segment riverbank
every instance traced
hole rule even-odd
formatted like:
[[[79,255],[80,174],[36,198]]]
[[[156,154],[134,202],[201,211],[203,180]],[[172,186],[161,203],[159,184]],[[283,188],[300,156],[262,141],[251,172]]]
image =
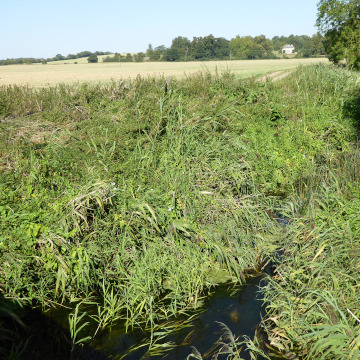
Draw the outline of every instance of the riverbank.
[[[331,211],[338,211],[338,207],[330,207],[328,219],[322,213],[335,194],[343,205],[358,198],[356,147],[358,128],[359,100],[353,72],[327,66],[301,67],[287,77],[276,81],[257,82],[253,79],[239,79],[229,71],[213,74],[209,70],[167,83],[164,77],[136,78],[126,83],[69,85],[61,85],[44,89],[10,86],[0,87],[0,168],[1,172],[0,197],[0,263],[0,287],[6,302],[40,307],[45,310],[71,302],[78,305],[69,316],[69,341],[74,351],[84,343],[91,343],[97,334],[122,321],[128,329],[143,327],[159,331],[157,324],[198,309],[203,294],[225,280],[243,283],[247,274],[261,269],[268,258],[284,244],[283,227],[274,225],[274,213],[293,219],[290,242],[299,245],[299,237],[310,245],[308,257],[319,262],[331,246],[316,243],[324,231],[318,221],[330,226]],[[285,310],[275,297],[290,288],[287,276],[298,270],[286,270],[285,276],[281,268],[271,284],[280,284],[266,290],[269,317],[276,319],[277,311],[281,311],[286,325]],[[279,325],[274,321],[266,327],[273,348],[280,352],[293,351],[294,341],[273,339]],[[356,303],[352,299],[343,314],[351,326],[356,326]],[[93,332],[87,325],[86,305],[94,302],[97,310],[91,316],[99,324]],[[356,233],[345,248],[358,257]],[[303,357],[314,354],[312,348],[299,348]],[[0,340],[3,354],[9,354],[9,343]],[[296,249],[289,259],[300,251],[289,243],[287,248]],[[309,283],[306,275],[295,282]],[[351,221],[357,221],[357,212],[351,212]],[[332,261],[331,266],[337,279],[336,264]],[[347,297],[358,288],[350,287]],[[313,265],[302,259],[305,268]],[[314,317],[317,325],[325,321]],[[305,322],[311,330],[310,318]]]

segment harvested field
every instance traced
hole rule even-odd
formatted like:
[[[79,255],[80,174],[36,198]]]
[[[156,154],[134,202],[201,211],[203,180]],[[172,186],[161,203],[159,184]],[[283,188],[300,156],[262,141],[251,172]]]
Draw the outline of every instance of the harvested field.
[[[213,72],[217,69],[220,72],[228,70],[234,73],[239,77],[263,76],[274,72],[291,70],[300,65],[305,65],[323,63],[328,63],[328,59],[322,58],[316,58],[312,59],[295,59],[261,60],[221,61],[201,62],[178,62],[174,63],[162,62],[126,63],[68,64],[51,64],[43,65],[39,64],[25,65],[13,65],[0,67],[0,85],[28,85],[34,87],[41,87],[53,85],[60,83],[68,83],[99,82],[104,83],[126,78],[133,78],[139,75],[143,77],[152,76],[173,76],[180,77],[206,69]]]

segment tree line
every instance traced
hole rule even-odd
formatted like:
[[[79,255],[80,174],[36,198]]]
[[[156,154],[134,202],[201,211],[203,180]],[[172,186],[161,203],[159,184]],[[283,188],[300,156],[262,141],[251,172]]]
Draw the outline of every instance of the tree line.
[[[102,60],[105,62],[126,62],[161,61],[230,60],[245,59],[256,59],[277,58],[273,51],[281,52],[282,47],[287,44],[293,44],[297,55],[303,57],[310,57],[324,54],[323,37],[318,33],[311,37],[306,35],[275,36],[271,40],[262,35],[253,37],[249,36],[240,37],[239,35],[232,39],[228,40],[222,37],[215,37],[211,34],[203,37],[195,37],[191,40],[185,37],[179,36],[173,39],[170,47],[161,45],[154,48],[150,43],[148,49],[143,52],[123,55],[118,52],[113,55],[110,51],[104,52],[99,51],[93,52],[87,51],[83,51],[76,54],[69,54],[65,56],[58,54],[53,57],[44,59],[30,58],[23,58],[0,60],[0,65],[40,63],[46,63],[52,61],[61,61],[87,57],[89,62],[98,62],[97,56],[102,55],[109,55]]]
[[[47,58],[13,58],[4,60],[0,60],[0,65],[24,64],[39,63],[46,63],[52,61],[60,61],[76,59],[80,58],[89,57],[92,55],[98,56],[99,55],[108,55],[112,53],[108,51],[106,52],[99,51],[93,52],[87,51],[83,51],[76,54],[69,54],[65,56],[58,54],[53,57]]]
[[[179,36],[172,40],[171,46],[167,48],[163,45],[154,48],[150,43],[148,49],[133,56],[129,53],[125,57],[117,53],[114,57],[109,56],[103,61],[142,61],[146,58],[150,61],[173,61],[206,60],[258,59],[277,58],[275,51],[280,52],[285,44],[293,45],[297,56],[306,57],[312,57],[326,54],[331,62],[337,64],[342,63],[351,68],[360,70],[360,0],[320,0],[317,5],[317,25],[319,32],[310,37],[306,35],[274,36],[271,40],[262,35],[253,37],[249,36],[237,36],[229,41],[223,37],[217,38],[212,35],[201,37],[194,37],[192,41],[185,37]]]
[[[193,37],[192,41],[185,37],[179,36],[173,39],[170,47],[168,48],[163,45],[154,47],[150,43],[147,50],[133,55],[129,54],[123,55],[117,53],[113,56],[109,56],[102,60],[105,62],[127,62],[131,61],[140,62],[145,60],[152,61],[184,61],[229,60],[252,59],[263,59],[278,58],[284,45],[289,44],[294,45],[297,56],[304,57],[313,57],[325,54],[324,50],[323,37],[318,33],[311,37],[306,35],[275,36],[271,40],[262,35],[253,37],[249,36],[240,37],[239,35],[232,39],[228,40],[222,37],[215,37],[211,34],[204,37]],[[280,52],[276,55],[274,51]]]
[[[124,55],[116,52],[114,56],[109,52],[94,52],[84,51],[77,54],[70,54],[66,56],[59,54],[52,58],[45,59],[25,58],[0,60],[0,65],[31,63],[44,63],[48,61],[65,60],[87,57],[89,62],[98,62],[98,55],[109,55],[102,61],[107,62],[118,62],[167,61],[222,60],[249,59],[259,59],[278,58],[284,45],[293,45],[297,57],[313,57],[326,54],[333,63],[337,64],[343,61],[348,66],[355,69],[360,69],[360,0],[320,0],[316,7],[318,11],[316,24],[320,32],[310,37],[306,35],[275,36],[270,40],[263,35],[255,36],[237,36],[229,40],[222,37],[215,37],[211,34],[204,37],[193,37],[192,41],[185,37],[179,36],[173,39],[169,49],[163,45],[154,47],[149,43],[147,51],[134,54],[128,53]]]

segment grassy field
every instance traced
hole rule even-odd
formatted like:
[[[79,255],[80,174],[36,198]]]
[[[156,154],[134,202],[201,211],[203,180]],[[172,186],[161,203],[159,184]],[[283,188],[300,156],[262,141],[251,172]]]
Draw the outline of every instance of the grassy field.
[[[262,326],[266,333],[272,359],[358,359],[360,355],[360,267],[360,158],[358,149],[360,104],[356,73],[331,66],[315,65],[297,68],[287,77],[274,82],[238,78],[240,73],[204,71],[174,79],[165,92],[165,76],[129,78],[126,85],[117,82],[64,85],[41,88],[2,85],[0,92],[0,357],[12,359],[54,358],[60,350],[74,360],[83,343],[91,344],[97,334],[120,322],[128,328],[147,328],[153,333],[147,354],[166,347],[154,338],[164,333],[167,322],[199,307],[201,298],[226,279],[238,284],[253,273],[259,274],[270,259],[275,263],[274,275],[265,287],[266,313]],[[21,331],[24,324],[34,330],[24,309],[35,308],[45,310],[69,306],[68,331],[60,337],[48,330],[47,348],[38,347],[36,332]],[[237,346],[245,340],[254,360],[260,351],[250,339],[237,339],[226,345],[230,359],[240,359]],[[267,61],[266,72],[277,70],[279,62]],[[291,219],[286,231],[274,218]],[[100,69],[102,65],[84,65],[82,69]],[[130,64],[134,66],[165,66],[161,64]],[[97,310],[87,314],[89,302]],[[200,66],[192,63],[167,66]],[[53,65],[43,69],[67,68]],[[90,315],[96,327],[89,326]],[[234,62],[240,66],[252,62]],[[66,336],[67,342],[59,343]]]
[[[261,76],[272,72],[293,70],[300,65],[305,65],[323,63],[328,63],[328,60],[323,58],[316,59],[289,59],[267,60],[218,61],[210,62],[188,62],[178,63],[156,62],[152,63],[148,62],[140,63],[104,63],[90,64],[86,63],[72,64],[55,64],[40,65],[42,64],[4,66],[0,67],[0,85],[28,85],[34,87],[38,87],[49,86],[61,83],[69,84],[77,82],[81,83],[86,82],[95,82],[108,83],[114,80],[133,78],[139,75],[143,77],[150,76],[169,76],[182,77],[206,69],[213,73],[216,69],[220,72],[229,70],[238,77]]]

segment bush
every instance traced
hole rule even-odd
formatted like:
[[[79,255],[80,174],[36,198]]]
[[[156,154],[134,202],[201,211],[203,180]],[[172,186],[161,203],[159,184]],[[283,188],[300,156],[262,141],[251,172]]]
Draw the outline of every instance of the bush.
[[[93,54],[89,56],[87,60],[88,60],[88,63],[98,63],[98,59],[97,55]]]

